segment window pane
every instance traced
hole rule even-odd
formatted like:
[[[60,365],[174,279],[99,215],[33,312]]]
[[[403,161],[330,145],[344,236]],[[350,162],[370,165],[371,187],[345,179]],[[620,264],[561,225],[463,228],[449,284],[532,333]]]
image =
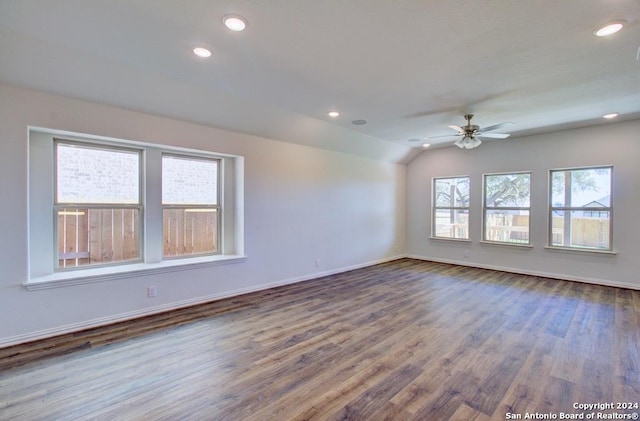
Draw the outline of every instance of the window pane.
[[[611,250],[610,235],[610,212],[606,211],[600,211],[592,212],[579,210],[581,211],[552,211],[552,221],[551,246],[572,247],[604,249]]]
[[[451,178],[435,179],[434,184],[435,198],[434,202],[436,207],[469,207],[469,177],[458,177],[456,178]]]
[[[593,168],[587,169],[551,171],[552,202],[551,207],[610,207],[611,183],[611,167],[605,167],[603,168]]]
[[[56,151],[57,157],[56,180],[57,203],[92,204],[139,204],[139,168],[140,154],[135,151],[129,151],[105,148],[90,147],[72,144],[57,143]]]
[[[200,254],[215,253],[219,251],[217,241],[217,228],[218,224],[217,219],[217,210],[209,208],[172,208],[163,210],[163,220],[164,248],[163,253],[165,257],[173,257]]]
[[[465,239],[469,239],[468,228],[469,221],[468,218],[469,214],[468,210],[440,209],[436,209],[435,214],[434,233],[434,237]]]
[[[489,175],[485,175],[485,207],[530,207],[530,173],[520,173],[518,174],[511,174]]]
[[[529,211],[519,210],[485,210],[485,227],[484,231],[485,241],[490,241],[510,243],[520,243],[529,244]]]
[[[217,205],[218,164],[217,160],[165,155],[162,158],[162,203],[166,205]]]
[[[139,209],[127,209],[63,208],[58,210],[57,215],[58,255],[58,268],[66,268],[94,264],[103,264],[139,260],[140,256],[139,245]]]

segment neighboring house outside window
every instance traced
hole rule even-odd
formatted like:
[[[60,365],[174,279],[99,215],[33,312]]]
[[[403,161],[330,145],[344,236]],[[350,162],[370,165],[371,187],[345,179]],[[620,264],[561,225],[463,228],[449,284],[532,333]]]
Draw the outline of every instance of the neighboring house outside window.
[[[594,201],[588,203],[583,206],[590,209],[595,208],[610,208],[610,195],[605,196]],[[586,218],[608,218],[608,211],[592,210],[586,210],[581,213]]]

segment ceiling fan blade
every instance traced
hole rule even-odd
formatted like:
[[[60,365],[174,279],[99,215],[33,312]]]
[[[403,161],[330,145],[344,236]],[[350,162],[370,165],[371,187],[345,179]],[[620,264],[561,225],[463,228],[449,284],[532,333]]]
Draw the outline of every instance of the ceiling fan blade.
[[[448,127],[456,131],[460,134],[464,134],[465,130],[460,127],[455,125],[449,125]]]
[[[508,122],[503,122],[498,124],[482,128],[480,130],[481,133],[492,131],[500,129],[511,126],[514,124],[512,122],[506,121]]]
[[[432,139],[437,138],[452,137],[461,136],[462,134],[463,133],[460,133],[456,134],[450,134],[446,135],[430,136],[425,139]]]
[[[497,133],[479,133],[481,134],[476,134],[477,137],[484,138],[504,139],[509,137],[510,135],[511,134]]]

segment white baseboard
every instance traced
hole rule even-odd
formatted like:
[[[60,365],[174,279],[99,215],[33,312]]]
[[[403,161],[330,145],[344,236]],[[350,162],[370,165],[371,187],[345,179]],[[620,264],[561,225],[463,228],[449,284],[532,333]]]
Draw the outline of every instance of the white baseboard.
[[[561,280],[578,282],[636,290],[640,290],[640,285],[626,283],[603,279],[581,277],[565,274],[561,274],[532,270],[499,266],[493,265],[448,259],[444,259],[414,255],[407,255],[408,258],[419,260],[458,265],[462,266],[480,268],[512,273],[536,276]]]
[[[75,332],[160,313],[237,296],[281,286],[302,282],[366,267],[407,257],[406,255],[399,255],[364,263],[311,274],[299,277],[290,278],[279,281],[207,295],[132,311],[62,326],[0,339],[0,348]]]

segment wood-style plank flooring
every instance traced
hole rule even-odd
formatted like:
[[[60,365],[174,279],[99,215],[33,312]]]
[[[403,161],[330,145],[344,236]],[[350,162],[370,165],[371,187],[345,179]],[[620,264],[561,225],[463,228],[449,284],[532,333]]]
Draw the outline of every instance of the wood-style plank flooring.
[[[620,289],[406,259],[367,268],[47,340],[0,349],[0,420],[475,420],[527,419],[526,414],[547,414],[599,412],[573,409],[574,403],[640,402],[640,291]],[[639,409],[599,411],[631,415]]]

